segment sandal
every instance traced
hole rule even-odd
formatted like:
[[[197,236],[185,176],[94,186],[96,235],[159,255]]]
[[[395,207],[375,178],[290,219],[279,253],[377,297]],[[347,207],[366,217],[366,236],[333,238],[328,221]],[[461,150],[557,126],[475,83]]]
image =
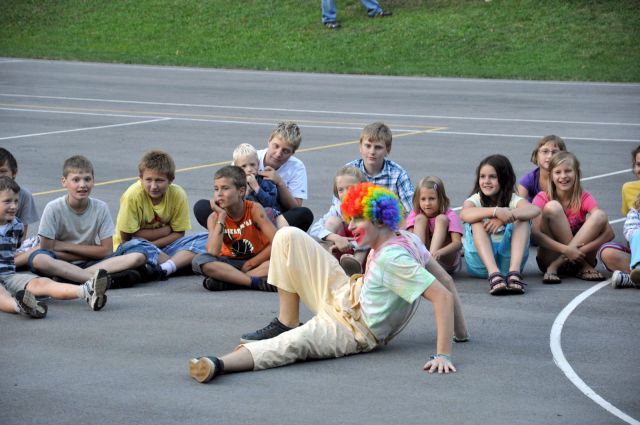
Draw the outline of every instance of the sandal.
[[[575,275],[576,278],[587,281],[601,281],[605,280],[604,276],[598,271],[594,269],[585,269],[587,270],[582,270],[578,271]]]
[[[507,280],[507,284],[509,292],[515,294],[525,294],[525,289],[526,283],[523,281],[522,276],[519,271],[511,271],[506,276]]]
[[[542,283],[547,284],[561,284],[561,280],[557,273],[551,272],[545,272],[542,281]]]
[[[508,288],[507,283],[499,272],[495,272],[488,276],[488,279],[490,287],[490,295],[503,295],[508,292]]]

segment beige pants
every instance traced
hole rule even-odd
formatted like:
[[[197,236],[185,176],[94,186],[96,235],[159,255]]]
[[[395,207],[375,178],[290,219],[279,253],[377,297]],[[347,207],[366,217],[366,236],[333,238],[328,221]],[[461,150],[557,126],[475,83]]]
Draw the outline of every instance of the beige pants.
[[[254,361],[254,369],[265,369],[289,364],[300,360],[339,357],[372,350],[378,344],[362,319],[358,302],[359,291],[362,283],[362,276],[352,283],[335,258],[304,232],[294,227],[286,227],[277,232],[272,245],[268,282],[286,291],[298,294],[301,300],[316,316],[301,326],[270,339],[243,344],[251,353]]]

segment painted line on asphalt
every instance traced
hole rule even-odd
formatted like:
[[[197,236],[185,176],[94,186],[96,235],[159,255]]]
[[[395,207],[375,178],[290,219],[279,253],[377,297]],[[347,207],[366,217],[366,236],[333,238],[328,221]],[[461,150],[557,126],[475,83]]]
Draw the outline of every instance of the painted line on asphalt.
[[[541,135],[529,135],[513,134],[491,133],[469,132],[463,132],[443,131],[438,134],[447,135],[452,135],[485,136],[498,137],[521,138],[526,138],[539,139]],[[597,141],[595,142],[607,141],[611,142],[640,143],[640,139],[621,139],[599,138],[573,137],[574,136],[563,136],[563,140],[590,141]]]
[[[0,93],[3,97],[26,98],[59,100],[127,104],[183,107],[240,110],[295,113],[365,116],[431,119],[467,120],[476,121],[515,122],[540,123],[565,124],[597,125],[610,126],[640,126],[640,123],[610,122],[571,121],[565,120],[550,120],[515,118],[472,117],[434,115],[359,112],[301,109],[260,107],[207,104],[197,104],[166,102],[157,102],[114,99],[109,99],[74,97],[31,95],[12,93]]]
[[[101,126],[87,127],[72,129],[30,134],[21,135],[5,137],[0,137],[0,140],[6,140],[22,138],[33,137],[48,135],[68,133],[75,132],[95,130],[110,128],[129,126],[135,125],[146,124],[155,122],[164,121],[170,120],[170,118],[160,118],[158,119],[148,120],[135,122],[107,125]]]
[[[252,117],[243,117],[174,113],[168,113],[153,111],[146,112],[142,111],[102,110],[98,109],[53,107],[38,105],[17,105],[0,103],[0,110],[41,113],[55,113],[75,115],[142,118],[164,118],[176,121],[199,122],[250,125],[273,126],[274,121],[282,121],[283,119]],[[301,119],[296,121],[304,128],[312,128],[335,129],[360,131],[367,123],[356,123],[329,121],[321,121]],[[402,131],[411,132],[417,129],[424,130],[430,130],[435,128],[444,129],[448,127],[439,127],[420,125],[403,125],[408,128],[393,127],[393,131]],[[247,121],[248,118],[256,121]]]
[[[583,301],[596,292],[610,283],[608,280],[597,284],[583,292],[571,301],[560,313],[556,318],[552,326],[550,336],[550,346],[555,364],[559,367],[568,379],[584,394],[604,409],[627,423],[635,425],[640,425],[640,421],[633,418],[620,410],[599,395],[580,378],[571,366],[564,355],[561,344],[562,329],[566,321],[570,315]]]

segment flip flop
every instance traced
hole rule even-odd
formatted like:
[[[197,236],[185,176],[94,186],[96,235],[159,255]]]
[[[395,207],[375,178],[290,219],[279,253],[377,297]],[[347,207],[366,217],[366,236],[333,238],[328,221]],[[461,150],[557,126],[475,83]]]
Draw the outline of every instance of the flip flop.
[[[562,283],[560,278],[556,273],[552,272],[545,272],[542,281],[545,284],[558,284]]]
[[[584,270],[578,271],[575,275],[576,278],[587,281],[601,281],[605,280],[605,278],[599,271],[592,269],[590,270]]]

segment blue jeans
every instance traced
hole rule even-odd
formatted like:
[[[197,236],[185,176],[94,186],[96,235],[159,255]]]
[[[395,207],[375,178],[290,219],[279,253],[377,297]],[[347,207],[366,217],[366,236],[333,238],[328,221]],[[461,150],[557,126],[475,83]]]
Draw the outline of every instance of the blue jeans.
[[[322,21],[323,23],[336,21],[336,7],[335,0],[321,0],[322,14]],[[380,5],[377,0],[361,0],[363,6],[367,9],[367,13],[371,16],[380,11],[382,11],[382,7]]]

